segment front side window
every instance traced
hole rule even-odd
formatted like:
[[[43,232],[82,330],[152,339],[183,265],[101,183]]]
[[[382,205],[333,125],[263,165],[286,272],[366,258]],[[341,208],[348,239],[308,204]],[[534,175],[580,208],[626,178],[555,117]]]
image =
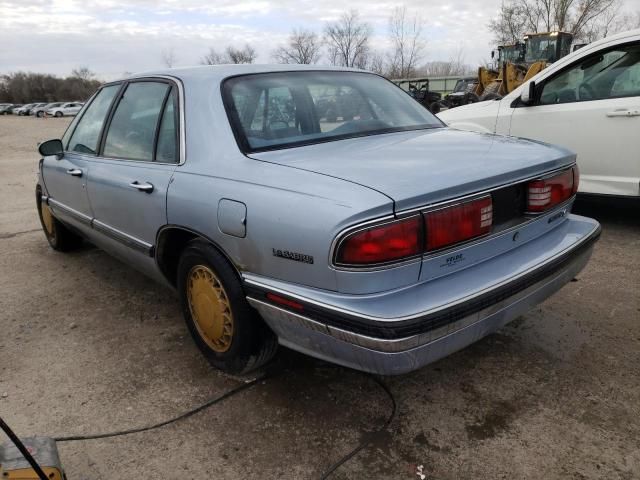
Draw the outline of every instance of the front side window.
[[[67,144],[67,151],[76,152],[85,154],[96,155],[100,136],[106,116],[113,99],[120,88],[120,84],[115,84],[104,87],[97,93],[93,100],[80,119],[75,127],[68,130],[72,132],[71,137]],[[67,138],[63,138],[63,144],[66,139]]]
[[[154,154],[154,145],[156,130],[163,105],[170,86],[164,82],[132,82],[127,88],[118,104],[108,129],[104,146],[103,155],[109,157],[147,161],[152,161]]]
[[[249,151],[268,150],[329,141],[350,137],[438,127],[443,127],[442,123],[422,106],[393,84],[373,74],[350,72],[287,72],[248,75],[230,78],[223,84],[223,93],[227,112],[242,149]]]
[[[640,45],[633,45],[629,46],[621,46],[603,53],[599,53],[586,58],[579,63],[568,68],[549,80],[544,85],[540,100],[543,105],[607,99],[640,95]]]

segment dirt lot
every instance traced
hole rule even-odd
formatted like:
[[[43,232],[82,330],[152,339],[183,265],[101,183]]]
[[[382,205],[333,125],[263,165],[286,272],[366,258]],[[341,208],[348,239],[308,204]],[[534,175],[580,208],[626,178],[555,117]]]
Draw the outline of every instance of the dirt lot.
[[[366,438],[370,443],[330,478],[417,478],[416,467],[422,465],[426,479],[529,478],[640,478],[640,211],[585,204],[577,210],[600,219],[604,228],[592,261],[577,279],[540,307],[483,341],[408,376],[384,378],[398,405],[388,433],[370,435],[381,427],[391,412],[392,402],[372,377],[282,350],[274,364],[278,375],[189,418],[153,431],[106,439],[61,443],[60,451],[69,479],[180,478],[285,478],[318,478],[330,465]],[[229,377],[209,368],[191,342],[172,294],[90,245],[73,255],[52,252],[39,229],[33,193],[37,162],[36,141],[61,136],[68,120],[1,117],[0,128],[0,414],[22,435],[60,435],[94,433],[130,428],[164,420],[223,393],[247,380]]]

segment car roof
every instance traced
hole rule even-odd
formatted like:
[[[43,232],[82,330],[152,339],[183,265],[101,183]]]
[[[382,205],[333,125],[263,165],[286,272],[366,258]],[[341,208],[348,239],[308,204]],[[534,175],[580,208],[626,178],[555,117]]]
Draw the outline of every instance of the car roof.
[[[123,79],[129,79],[142,78],[152,76],[167,76],[176,78],[187,81],[204,79],[220,81],[233,76],[260,73],[304,71],[338,71],[371,73],[360,69],[340,67],[312,65],[284,64],[241,64],[237,65],[208,65],[192,67],[184,67],[151,71],[138,73]]]

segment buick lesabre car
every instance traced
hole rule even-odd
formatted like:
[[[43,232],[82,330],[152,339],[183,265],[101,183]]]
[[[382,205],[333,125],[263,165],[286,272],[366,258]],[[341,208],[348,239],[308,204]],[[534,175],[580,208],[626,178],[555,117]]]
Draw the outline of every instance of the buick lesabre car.
[[[406,373],[462,348],[497,329],[560,289],[587,264],[600,229],[596,221],[569,213],[579,181],[573,153],[537,142],[452,130],[386,79],[363,71],[297,66],[264,66],[247,65],[176,69],[140,75],[102,86],[73,121],[62,138],[41,143],[40,175],[36,188],[37,206],[47,240],[54,249],[67,252],[85,238],[177,291],[186,322],[199,348],[213,365],[228,372],[245,372],[266,362],[281,345],[349,367],[382,374]],[[318,102],[333,99],[349,103],[348,117],[319,115]]]

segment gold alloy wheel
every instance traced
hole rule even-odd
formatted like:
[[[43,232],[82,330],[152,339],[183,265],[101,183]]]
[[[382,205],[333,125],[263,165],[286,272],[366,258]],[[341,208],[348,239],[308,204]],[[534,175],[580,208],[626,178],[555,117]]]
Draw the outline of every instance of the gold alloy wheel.
[[[43,202],[41,205],[41,214],[44,227],[46,232],[48,236],[52,238],[55,236],[54,223],[54,219],[52,214],[48,205]]]
[[[202,265],[196,265],[189,271],[187,283],[187,297],[192,318],[200,336],[211,349],[219,353],[224,353],[230,348],[233,336],[234,322],[230,304],[225,290],[217,276],[209,267]]]

